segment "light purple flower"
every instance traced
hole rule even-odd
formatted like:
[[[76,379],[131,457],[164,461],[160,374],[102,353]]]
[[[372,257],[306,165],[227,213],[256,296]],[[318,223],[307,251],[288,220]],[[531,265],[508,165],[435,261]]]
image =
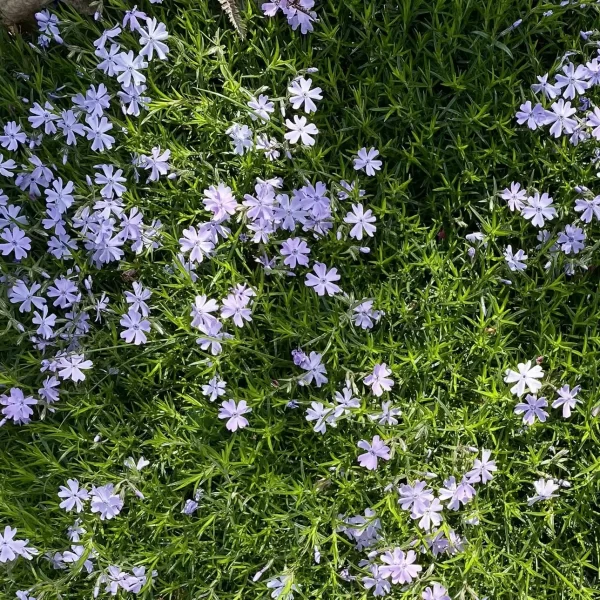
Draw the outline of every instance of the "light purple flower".
[[[122,316],[120,320],[120,325],[125,329],[120,333],[120,337],[128,343],[132,343],[135,345],[140,345],[146,343],[147,339],[146,333],[150,332],[151,329],[150,322],[143,317],[135,308],[130,308],[127,314]]]
[[[124,503],[120,496],[113,493],[114,491],[114,484],[108,484],[97,488],[92,485],[90,509],[92,513],[100,513],[100,520],[110,520],[120,513],[123,507]]]
[[[305,241],[299,238],[289,238],[283,242],[281,248],[281,255],[285,257],[283,263],[293,269],[298,265],[307,266],[309,263],[308,255],[310,254],[310,249]]]
[[[417,557],[415,551],[409,550],[406,554],[399,548],[395,548],[393,552],[387,551],[380,558],[385,564],[379,568],[380,574],[385,578],[391,578],[391,584],[397,584],[399,583],[404,584],[411,583],[413,579],[417,577],[422,568],[421,566],[415,563]]]
[[[218,419],[227,419],[226,427],[229,431],[234,432],[238,429],[244,428],[250,423],[243,415],[251,412],[252,410],[247,404],[245,400],[241,400],[237,405],[234,400],[230,399],[230,400],[222,402],[218,415]]]
[[[370,386],[372,391],[375,396],[379,397],[386,391],[390,391],[394,385],[394,381],[388,376],[392,374],[392,370],[388,369],[386,363],[383,363],[374,365],[372,374],[371,374],[364,378],[365,385]]]
[[[569,418],[571,415],[571,411],[575,408],[577,404],[583,402],[576,397],[582,386],[575,386],[572,390],[568,384],[564,384],[557,392],[559,397],[552,403],[552,408],[560,408],[562,405],[562,414],[563,418]]]
[[[374,176],[376,171],[380,170],[382,165],[382,161],[375,158],[379,155],[379,151],[373,147],[368,150],[364,147],[358,151],[357,156],[354,160],[354,170],[364,170],[368,176]]]
[[[543,397],[537,398],[535,395],[527,394],[525,398],[525,402],[518,403],[514,410],[514,414],[523,414],[523,424],[530,425],[534,423],[536,418],[541,422],[545,422],[547,418],[548,414],[544,409],[548,406],[547,398]]]
[[[67,479],[67,486],[60,486],[60,490],[58,494],[59,497],[64,499],[59,506],[67,511],[71,511],[75,508],[78,513],[84,509],[83,502],[89,500],[89,494],[84,488],[80,488],[78,480],[74,479]]]
[[[332,296],[341,291],[341,288],[333,282],[340,280],[341,276],[337,272],[337,268],[332,268],[328,270],[326,265],[316,261],[313,266],[314,276],[312,273],[308,273],[305,281],[305,286],[312,287],[319,296],[327,295]]]
[[[378,463],[378,459],[386,460],[390,460],[390,449],[380,438],[377,434],[373,439],[371,443],[365,440],[360,440],[358,443],[358,447],[366,451],[365,453],[358,456],[358,461],[361,466],[369,470],[373,470],[377,469]]]

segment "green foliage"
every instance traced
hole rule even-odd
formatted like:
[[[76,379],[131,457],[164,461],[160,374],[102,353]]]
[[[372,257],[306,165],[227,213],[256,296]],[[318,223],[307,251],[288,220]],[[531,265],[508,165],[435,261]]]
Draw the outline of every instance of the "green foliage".
[[[95,367],[84,384],[64,391],[55,411],[22,427],[0,428],[0,525],[10,524],[42,551],[64,551],[73,516],[58,508],[57,490],[70,476],[87,485],[119,482],[127,492],[123,513],[107,523],[86,512],[80,517],[98,552],[97,565],[145,566],[159,575],[143,597],[230,600],[267,597],[266,579],[287,570],[301,586],[300,598],[366,598],[360,583],[343,581],[338,574],[344,566],[358,576],[360,555],[338,530],[338,514],[355,515],[372,506],[380,516],[387,546],[402,545],[424,537],[385,486],[436,473],[435,488],[449,475],[461,476],[473,463],[469,446],[491,449],[500,471],[465,511],[446,514],[449,525],[469,540],[464,552],[449,559],[420,554],[424,580],[404,590],[394,588],[392,598],[418,598],[426,582],[441,581],[455,598],[590,599],[598,597],[598,422],[590,414],[596,402],[600,352],[598,275],[594,269],[567,279],[560,264],[545,272],[546,252],[534,252],[536,231],[498,201],[496,193],[513,180],[552,193],[560,216],[549,228],[557,231],[572,212],[575,183],[597,189],[595,168],[581,158],[586,151],[516,127],[514,113],[537,75],[554,68],[564,51],[585,49],[578,31],[590,29],[598,10],[533,3],[529,0],[330,0],[317,6],[320,22],[307,38],[291,31],[283,18],[265,19],[251,2],[244,8],[248,39],[240,41],[215,4],[200,0],[169,1],[144,8],[168,25],[171,57],[148,72],[151,110],[139,120],[112,119],[128,130],[118,150],[123,163],[157,145],[171,149],[178,180],[131,187],[125,201],[164,223],[164,248],[93,276],[111,296],[115,315],[85,343]],[[386,316],[370,333],[350,325],[348,301],[318,297],[298,278],[267,276],[255,261],[255,246],[241,244],[236,228],[215,259],[200,266],[198,282],[168,273],[182,228],[203,218],[202,189],[223,180],[239,197],[251,191],[255,177],[283,176],[287,191],[307,179],[333,184],[354,178],[351,158],[361,146],[379,148],[385,165],[376,178],[360,181],[379,223],[371,254],[358,256],[333,239],[314,245],[313,257],[339,269],[351,301],[371,297]],[[50,89],[66,98],[101,80],[91,44],[103,27],[62,8],[66,45],[43,53],[0,30],[0,120],[25,119],[28,107],[20,100],[40,101]],[[226,130],[233,121],[249,123],[244,104],[264,85],[272,99],[284,100],[289,81],[308,66],[320,69],[312,78],[325,95],[313,120],[320,130],[316,146],[271,164],[257,153],[234,157]],[[379,405],[366,393],[357,418],[319,436],[304,419],[309,401],[326,401],[349,378],[359,384],[377,361],[390,364],[396,384],[390,398],[404,412],[396,428],[376,427],[368,417]],[[196,293],[222,299],[231,285],[247,281],[258,291],[253,318],[215,359],[200,351],[188,314]],[[502,378],[505,368],[542,356],[548,399],[562,383],[582,386],[583,403],[568,421],[553,409],[548,422],[525,429],[513,411],[515,402]],[[54,571],[43,558],[2,569],[3,599],[32,586],[37,599],[89,597],[93,584],[83,572]],[[125,345],[118,336],[126,269],[153,289],[153,335],[141,349]],[[0,351],[0,383],[36,392],[40,384],[39,359],[9,322],[5,294],[0,303],[5,324]],[[230,435],[200,389],[216,371],[228,382],[229,397],[248,400],[253,409],[248,429]],[[289,354],[296,347],[323,353],[330,380],[322,389],[296,386],[299,372]],[[393,449],[393,459],[371,474],[357,465],[357,442],[379,433]],[[573,485],[554,502],[527,507],[533,481],[542,477],[567,478]],[[83,188],[99,157],[74,152],[58,171]],[[502,251],[507,243],[530,250],[529,268],[508,287]],[[470,261],[463,236],[479,228],[490,242]],[[152,464],[133,480],[122,462],[143,455]],[[195,516],[181,515],[182,503],[199,488],[205,491]],[[58,162],[59,142],[38,152],[44,162]],[[115,1],[105,7],[106,16],[118,21],[126,4]],[[257,584],[251,577],[271,560],[274,564]],[[477,513],[481,525],[466,526],[464,517]],[[322,562],[313,564],[313,546],[321,547]],[[504,32],[518,17],[525,20],[516,31]],[[301,410],[285,409],[291,398],[300,400]],[[134,497],[132,485],[142,491],[145,501]],[[597,224],[587,234],[600,240]]]

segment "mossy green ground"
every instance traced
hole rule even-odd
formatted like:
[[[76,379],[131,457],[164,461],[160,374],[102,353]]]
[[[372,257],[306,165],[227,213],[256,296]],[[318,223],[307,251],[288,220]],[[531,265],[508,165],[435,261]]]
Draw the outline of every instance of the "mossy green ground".
[[[133,152],[148,152],[155,145],[171,149],[178,180],[131,187],[126,201],[164,224],[164,248],[147,257],[99,272],[94,279],[115,298],[111,309],[124,312],[122,272],[132,268],[153,291],[153,335],[141,349],[123,344],[115,315],[86,342],[86,354],[95,364],[85,383],[62,394],[55,412],[22,427],[7,425],[0,430],[0,525],[10,524],[42,551],[64,551],[73,516],[58,508],[57,490],[69,478],[96,485],[125,480],[124,459],[142,455],[152,462],[133,483],[145,494],[143,501],[128,493],[122,514],[107,523],[88,513],[81,518],[98,552],[97,565],[144,565],[159,575],[144,597],[227,600],[268,597],[264,582],[287,569],[301,587],[298,598],[365,598],[360,582],[345,582],[338,576],[344,566],[357,576],[360,555],[337,529],[339,514],[356,515],[371,507],[379,513],[387,546],[404,546],[423,535],[385,487],[434,472],[442,479],[468,471],[474,458],[468,446],[491,449],[500,470],[464,512],[446,513],[448,525],[467,538],[465,551],[449,559],[420,555],[424,579],[404,590],[394,586],[392,598],[417,598],[428,581],[442,581],[453,598],[568,599],[598,597],[598,422],[590,414],[596,402],[600,356],[598,275],[594,269],[566,278],[560,265],[545,272],[546,254],[537,258],[534,227],[509,211],[495,193],[513,180],[552,193],[562,221],[573,209],[575,183],[598,189],[588,150],[518,127],[513,116],[537,76],[555,67],[565,51],[590,51],[578,34],[598,23],[597,7],[564,7],[527,0],[333,1],[318,3],[316,32],[305,37],[291,31],[283,18],[265,19],[254,4],[244,9],[248,40],[238,40],[215,1],[169,1],[142,7],[168,25],[170,61],[153,67],[148,76],[152,110],[137,121],[116,117],[129,132],[118,151],[124,164]],[[202,190],[223,180],[241,197],[252,190],[255,177],[283,176],[287,190],[308,180],[332,184],[354,178],[351,158],[361,146],[379,148],[385,167],[374,179],[360,178],[379,222],[371,254],[357,257],[332,238],[315,246],[314,257],[341,270],[341,287],[355,299],[371,297],[386,316],[370,333],[352,327],[344,299],[320,299],[298,278],[267,276],[254,260],[256,247],[238,242],[239,228],[213,261],[202,263],[197,283],[168,274],[183,227],[203,218]],[[100,78],[91,44],[103,27],[62,9],[67,44],[43,56],[24,40],[0,31],[0,122],[27,117],[21,97],[36,101],[61,85],[60,94],[73,95]],[[308,66],[320,69],[312,77],[325,96],[312,120],[320,130],[315,147],[271,164],[257,153],[234,157],[226,130],[234,120],[250,124],[245,107],[249,95],[265,85],[271,98],[284,98],[289,80]],[[398,426],[380,429],[367,418],[378,404],[365,393],[359,417],[321,435],[314,433],[303,412],[309,401],[329,401],[349,373],[359,383],[378,361],[390,364],[396,384],[389,398],[404,411]],[[583,403],[567,421],[554,409],[547,423],[524,429],[503,376],[505,369],[539,356],[550,383],[581,385]],[[216,360],[199,350],[188,314],[196,293],[222,298],[233,283],[248,281],[257,291],[253,322],[239,331]],[[2,599],[34,586],[37,598],[89,598],[93,584],[82,572],[54,571],[42,558],[2,569]],[[39,357],[14,329],[6,328],[1,337],[1,383],[39,388]],[[217,370],[228,383],[229,397],[248,400],[253,409],[248,429],[230,435],[200,389]],[[297,387],[290,351],[298,347],[323,353],[330,380],[322,389]],[[393,458],[371,474],[357,465],[357,441],[380,433],[394,450]],[[539,477],[567,478],[572,484],[555,502],[526,506]],[[506,245],[531,250],[527,271],[507,287],[499,281],[509,275],[501,253]],[[61,173],[84,187],[84,178],[102,158],[75,152]],[[471,262],[463,236],[481,228],[490,242]],[[195,516],[181,515],[182,504],[200,486],[205,492]],[[105,17],[119,22],[125,5],[110,1]],[[58,161],[51,143],[38,153],[47,162]],[[272,559],[273,565],[257,584],[251,577]],[[464,513],[479,515],[479,526],[464,525]],[[587,229],[591,244],[600,237],[597,224]],[[517,30],[502,34],[519,17],[525,20]],[[291,398],[300,400],[300,410],[285,409]],[[321,563],[313,561],[313,546],[321,547]],[[28,82],[16,78],[17,71],[32,75]],[[3,294],[0,314],[8,315]]]

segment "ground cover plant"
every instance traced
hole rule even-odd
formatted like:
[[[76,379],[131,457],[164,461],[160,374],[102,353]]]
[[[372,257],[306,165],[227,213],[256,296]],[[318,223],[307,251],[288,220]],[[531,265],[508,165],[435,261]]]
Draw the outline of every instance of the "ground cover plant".
[[[112,595],[181,599],[296,598],[597,598],[598,594],[598,284],[600,115],[597,3],[534,3],[527,0],[433,0],[248,3],[241,9],[245,40],[214,1],[128,4],[114,0],[86,18],[59,4],[37,14],[37,29],[18,35],[0,31],[0,226],[2,339],[0,381],[0,597],[28,599],[108,597]]]

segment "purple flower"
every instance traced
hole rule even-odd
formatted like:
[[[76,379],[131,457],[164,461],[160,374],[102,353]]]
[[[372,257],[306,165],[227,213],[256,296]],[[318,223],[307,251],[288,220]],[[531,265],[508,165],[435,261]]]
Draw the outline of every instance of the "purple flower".
[[[19,307],[19,312],[31,312],[33,306],[41,310],[46,303],[46,301],[43,297],[34,295],[42,288],[40,284],[33,282],[31,283],[31,287],[28,288],[24,281],[18,279],[10,289],[9,287],[8,295],[10,302],[14,304],[21,303]]]
[[[5,394],[0,395],[0,404],[4,406],[1,412],[6,417],[2,424],[8,419],[12,419],[15,424],[24,424],[28,423],[33,412],[29,406],[36,405],[38,401],[30,396],[26,398],[21,389],[17,388],[11,388],[8,396]]]
[[[169,37],[164,23],[158,22],[156,18],[146,18],[146,29],[139,28],[141,50],[138,54],[143,57],[146,56],[150,62],[153,58],[154,51],[157,55],[160,60],[166,60],[169,52],[168,46],[164,43]]]
[[[0,136],[0,145],[8,150],[13,151],[17,150],[19,144],[23,144],[26,142],[27,138],[26,134],[21,131],[21,126],[14,121],[9,121],[4,127],[4,135]]]
[[[305,285],[314,289],[319,296],[327,295],[332,296],[341,291],[341,288],[333,282],[338,281],[341,277],[337,272],[337,268],[333,268],[328,271],[326,265],[319,262],[314,262],[313,269],[315,274],[309,273],[306,275]]]
[[[562,67],[564,75],[560,74],[556,75],[556,80],[555,87],[559,89],[565,88],[562,94],[565,99],[574,99],[577,94],[582,95],[590,86],[588,72],[586,66],[582,65],[575,67],[571,62]]]
[[[552,123],[550,130],[551,135],[557,138],[561,136],[563,131],[568,134],[572,134],[578,124],[576,120],[571,117],[577,112],[576,108],[572,107],[569,101],[565,102],[562,98],[551,105],[552,111],[545,111],[546,116],[545,123],[549,124]]]
[[[135,345],[140,345],[146,343],[147,337],[145,334],[151,331],[150,322],[143,317],[135,308],[130,308],[127,314],[122,316],[120,320],[120,325],[125,329],[120,333],[120,337],[128,343],[132,343]]]
[[[293,269],[298,265],[307,266],[309,263],[308,255],[310,254],[310,249],[305,241],[299,238],[289,238],[282,243],[281,251],[281,255],[285,257],[283,263]]]
[[[225,219],[229,219],[229,216],[234,215],[239,206],[234,196],[230,187],[220,182],[217,187],[211,185],[209,188],[204,190],[205,199],[203,201],[204,207],[213,213],[213,220],[217,221],[221,221]]]
[[[291,355],[292,353],[292,358],[295,365],[297,366],[301,366],[305,364],[308,360],[308,358],[306,354],[300,349],[293,349]]]
[[[394,381],[388,377],[392,372],[387,367],[386,363],[381,363],[374,366],[372,374],[364,378],[365,385],[370,386],[374,395],[378,397],[382,395],[386,391],[390,391],[394,384]]]
[[[437,583],[433,583],[433,587],[428,587],[423,591],[422,596],[422,600],[451,600],[450,596],[447,594],[447,590],[441,584]]]
[[[299,366],[307,372],[302,376],[299,382],[302,385],[310,385],[314,379],[316,387],[321,387],[322,384],[327,383],[326,370],[325,366],[322,363],[322,355],[313,351],[305,361]]]
[[[480,482],[485,484],[493,479],[492,473],[497,471],[497,467],[494,460],[490,460],[491,454],[491,450],[482,449],[482,454],[481,459],[475,459],[473,469],[466,474],[469,483],[475,483]]]
[[[379,155],[379,151],[372,146],[367,152],[367,148],[363,148],[358,151],[357,158],[354,159],[354,170],[364,170],[368,176],[374,176],[376,171],[380,170],[382,165],[382,161],[375,158]]]
[[[540,194],[535,192],[534,196],[526,198],[526,205],[522,208],[521,213],[524,218],[531,221],[534,226],[543,228],[545,219],[550,220],[554,219],[557,215],[555,208],[551,206],[553,202],[553,198],[546,193]]]
[[[6,242],[4,243],[0,243],[0,250],[4,257],[14,252],[15,259],[19,260],[27,257],[28,251],[31,250],[31,241],[19,227],[15,226],[4,229],[0,234],[0,238]]]
[[[548,414],[544,409],[549,405],[545,397],[537,398],[535,395],[527,394],[525,398],[525,402],[518,403],[514,410],[514,414],[523,414],[523,423],[527,425],[532,425],[536,418],[541,422],[545,422],[547,418]]]
[[[377,469],[378,463],[378,458],[385,460],[390,460],[390,449],[380,438],[377,434],[373,439],[371,443],[365,440],[360,440],[358,443],[358,447],[366,451],[365,453],[358,456],[358,461],[361,466],[369,470],[373,470]]]
[[[218,415],[218,419],[227,419],[226,427],[229,431],[234,432],[238,429],[245,428],[249,423],[247,419],[243,415],[252,411],[251,407],[248,407],[245,400],[241,400],[237,405],[234,400],[230,399],[230,400],[222,402]]]
[[[561,247],[562,252],[566,254],[578,254],[585,246],[584,240],[586,239],[586,235],[582,228],[571,225],[566,225],[564,230],[559,235],[557,242]]]
[[[100,513],[100,520],[108,520],[113,518],[121,512],[124,503],[120,496],[113,493],[114,489],[114,484],[108,484],[97,488],[92,485],[90,509],[92,513]]]
[[[552,408],[558,408],[562,406],[562,414],[563,418],[568,418],[571,416],[571,412],[581,400],[577,399],[576,397],[582,386],[575,386],[572,390],[567,383],[559,389],[557,391],[559,397],[552,403]]]
[[[60,486],[60,490],[58,494],[59,497],[64,499],[59,506],[67,511],[71,511],[75,508],[78,513],[83,510],[83,502],[89,500],[89,494],[84,488],[80,488],[78,480],[74,479],[67,479],[67,486]]]
[[[427,488],[426,482],[420,481],[416,481],[413,486],[407,484],[401,486],[399,491],[400,495],[399,504],[403,510],[410,510],[416,514],[422,514],[426,509],[427,505],[433,501],[434,497],[431,489]]]
[[[183,231],[183,237],[179,239],[180,248],[182,253],[190,253],[190,261],[199,263],[203,261],[204,257],[210,254],[214,248],[214,243],[211,239],[211,234],[202,228],[198,228],[191,226]]]
[[[5,563],[13,560],[20,556],[30,561],[34,555],[38,554],[38,552],[35,548],[27,547],[29,540],[18,540],[14,539],[18,529],[6,526],[3,534],[0,534],[0,563]]]
[[[511,271],[524,271],[527,266],[525,262],[528,257],[521,248],[515,253],[513,253],[512,246],[508,245],[505,250],[504,255],[505,260],[508,266]]]
[[[413,579],[417,577],[422,568],[420,565],[415,564],[416,558],[415,552],[411,550],[405,554],[400,548],[395,548],[393,552],[387,551],[380,558],[385,564],[379,568],[379,571],[384,578],[391,578],[391,584],[406,583],[411,583]]]
[[[85,375],[82,370],[92,369],[93,364],[91,360],[85,360],[84,354],[72,354],[72,355],[60,358],[58,364],[58,375],[63,379],[70,379],[75,382],[81,381],[85,380]]]
[[[112,130],[113,126],[106,117],[99,118],[95,116],[88,116],[86,120],[87,126],[84,127],[87,134],[87,139],[92,141],[91,149],[95,151],[103,151],[112,148],[115,141],[115,138],[105,132]]]
[[[526,190],[521,189],[521,183],[512,182],[510,188],[505,188],[499,196],[506,201],[511,211],[521,211],[524,206],[524,204],[527,194]]]

